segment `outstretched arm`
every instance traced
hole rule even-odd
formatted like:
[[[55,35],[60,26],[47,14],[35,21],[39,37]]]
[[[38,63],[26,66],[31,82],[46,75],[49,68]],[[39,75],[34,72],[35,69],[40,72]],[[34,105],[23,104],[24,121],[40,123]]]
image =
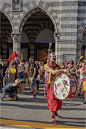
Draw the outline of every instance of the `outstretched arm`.
[[[81,75],[77,73],[80,71],[79,70],[76,70],[76,75],[79,76]]]
[[[46,72],[48,72],[54,75],[57,74],[64,72],[69,72],[67,71],[69,70],[65,69],[53,70],[53,69],[48,66],[50,65],[46,65],[45,68]]]
[[[72,71],[77,69],[77,65],[75,65],[71,70],[70,68],[70,72],[72,72]]]
[[[23,79],[19,80],[13,84],[13,86],[17,86],[19,83],[23,82]]]
[[[8,100],[16,101],[17,98],[15,97],[11,98],[5,95],[4,97],[10,99]]]
[[[81,72],[82,76],[86,71],[85,69],[84,71],[82,70]]]

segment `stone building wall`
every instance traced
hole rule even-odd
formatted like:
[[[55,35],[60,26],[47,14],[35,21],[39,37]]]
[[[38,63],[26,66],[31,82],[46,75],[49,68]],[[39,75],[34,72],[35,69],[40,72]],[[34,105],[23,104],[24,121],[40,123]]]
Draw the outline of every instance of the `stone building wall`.
[[[54,34],[55,42],[55,52],[57,57],[57,61],[60,65],[62,63],[64,54],[75,54],[79,60],[80,52],[80,50],[77,50],[77,40],[81,40],[83,38],[79,37],[82,35],[82,31],[84,30],[86,21],[85,19],[86,17],[85,10],[86,8],[86,4],[85,0],[47,0],[20,0],[21,2],[14,7],[12,1],[14,2],[16,0],[2,0],[0,6],[0,10],[6,15],[10,22],[12,27],[13,45],[14,50],[16,50],[19,55],[20,53],[19,48],[20,50],[20,45],[22,29],[27,18],[31,16],[34,12],[35,14],[35,8],[39,8],[45,12],[43,13],[46,13],[52,21],[54,25],[55,30]]]
[[[86,0],[78,0],[78,17],[77,22],[78,20],[77,25],[77,43],[78,45],[77,50],[78,60],[81,55],[81,50],[83,46],[84,41],[83,38],[83,34],[86,28]],[[86,57],[85,56],[85,58],[86,58]]]

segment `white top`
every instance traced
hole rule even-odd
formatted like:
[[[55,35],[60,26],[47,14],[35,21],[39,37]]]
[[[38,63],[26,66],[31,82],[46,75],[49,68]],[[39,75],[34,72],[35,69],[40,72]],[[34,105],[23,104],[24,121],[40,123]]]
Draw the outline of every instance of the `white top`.
[[[44,66],[40,66],[40,68],[42,71],[43,73],[44,71]]]
[[[40,81],[40,70],[38,70],[39,74],[37,75],[37,79],[36,80]]]
[[[83,75],[81,74],[82,68],[79,68],[78,70],[80,73],[80,79],[83,79]]]

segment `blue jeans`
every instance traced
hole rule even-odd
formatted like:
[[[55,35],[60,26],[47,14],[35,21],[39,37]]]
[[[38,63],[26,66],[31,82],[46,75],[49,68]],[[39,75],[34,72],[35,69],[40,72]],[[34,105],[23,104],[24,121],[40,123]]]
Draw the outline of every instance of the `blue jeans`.
[[[36,78],[37,80],[36,76],[32,82],[31,80],[31,87],[34,87],[36,82]],[[29,79],[32,80],[32,78]]]
[[[20,74],[19,72],[18,78],[19,80],[23,79],[23,82],[26,83],[26,73],[22,72]]]

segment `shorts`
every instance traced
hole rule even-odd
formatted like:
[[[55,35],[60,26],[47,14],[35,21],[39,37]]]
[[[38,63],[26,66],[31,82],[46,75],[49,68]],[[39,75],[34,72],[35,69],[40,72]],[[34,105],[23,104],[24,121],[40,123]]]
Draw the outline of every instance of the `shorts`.
[[[78,76],[76,76],[76,79],[79,80],[81,78]]]
[[[79,88],[83,87],[82,86],[83,79],[80,79],[79,84]]]
[[[17,79],[21,80],[22,79],[24,84],[25,82],[26,84],[26,77],[22,78],[18,77],[20,78]]]
[[[36,76],[32,82],[31,80],[31,87],[34,87],[36,82],[36,78],[37,80]],[[32,80],[32,78],[29,79]]]

